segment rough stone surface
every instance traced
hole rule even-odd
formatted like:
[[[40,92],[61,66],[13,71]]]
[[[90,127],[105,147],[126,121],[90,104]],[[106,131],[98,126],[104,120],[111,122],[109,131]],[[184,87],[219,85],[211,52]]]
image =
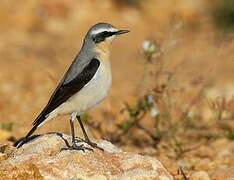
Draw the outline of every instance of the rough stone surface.
[[[195,172],[191,175],[191,179],[194,180],[210,180],[210,178],[208,174],[206,173],[208,172],[202,171],[197,171],[199,172]]]
[[[7,157],[0,159],[0,177],[4,179],[51,179],[49,180],[58,179],[96,179],[100,180],[111,179],[113,180],[118,179],[151,179],[168,180],[173,179],[172,177],[157,159],[147,156],[124,152],[109,142],[103,140],[97,141],[98,145],[104,149],[104,152],[96,149],[93,152],[89,151],[81,152],[83,151],[72,151],[68,150],[64,151],[60,151],[65,145],[64,140],[55,134],[48,134],[39,137],[18,149],[14,149],[11,153],[6,154]],[[64,138],[70,140],[70,136],[63,135]]]
[[[211,172],[212,176],[212,179],[218,180],[220,179],[229,180],[233,180],[234,178],[234,166],[226,167],[228,166],[220,166],[220,167],[215,169]]]

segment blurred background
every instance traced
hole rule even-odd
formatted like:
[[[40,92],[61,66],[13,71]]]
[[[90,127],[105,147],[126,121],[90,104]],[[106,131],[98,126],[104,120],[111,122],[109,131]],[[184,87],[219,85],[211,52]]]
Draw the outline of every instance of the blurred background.
[[[109,96],[101,105],[82,116],[91,137],[109,140],[125,150],[149,155],[158,158],[177,179],[188,177],[203,177],[215,179],[223,179],[234,176],[234,40],[234,0],[104,0],[100,1],[96,0],[0,0],[0,7],[0,142],[13,142],[20,137],[24,136],[30,128],[33,121],[47,103],[48,99],[72,61],[79,49],[86,31],[97,22],[108,22],[119,28],[128,29],[132,32],[113,42],[111,58],[113,73],[113,85]],[[70,134],[68,116],[52,120],[39,129],[36,133],[44,133],[50,131],[58,131]],[[80,130],[77,125],[76,131],[81,135]]]

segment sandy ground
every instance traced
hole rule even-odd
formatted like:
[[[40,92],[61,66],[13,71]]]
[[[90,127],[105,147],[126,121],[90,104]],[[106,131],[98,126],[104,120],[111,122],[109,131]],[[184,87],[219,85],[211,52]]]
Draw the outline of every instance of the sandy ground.
[[[89,27],[97,22],[108,22],[120,28],[128,29],[132,32],[118,39],[113,43],[111,56],[113,71],[113,85],[109,97],[97,108],[89,112],[93,124],[105,122],[101,129],[102,133],[95,132],[93,136],[109,136],[116,127],[117,122],[122,121],[126,116],[120,113],[125,101],[133,105],[137,99],[157,86],[163,85],[167,79],[166,73],[162,74],[158,77],[153,76],[159,64],[156,60],[148,66],[153,75],[149,75],[142,84],[142,78],[144,74],[145,62],[142,53],[142,42],[147,39],[153,39],[165,48],[165,52],[161,58],[164,64],[164,72],[176,72],[175,73],[170,94],[173,106],[171,111],[174,121],[179,121],[178,117],[190,104],[193,99],[197,97],[197,93],[202,89],[203,97],[214,100],[217,96],[225,97],[228,124],[233,132],[233,108],[232,97],[234,93],[233,77],[234,73],[234,43],[232,34],[222,35],[214,27],[210,14],[212,6],[206,1],[167,0],[163,1],[149,0],[138,7],[120,5],[108,0],[98,1],[84,0],[52,0],[34,1],[26,0],[22,1],[2,0],[0,4],[0,118],[1,123],[13,123],[10,134],[16,138],[23,136],[31,128],[31,123],[46,103],[49,97],[66,70],[82,44],[82,38]],[[155,156],[161,159],[169,170],[176,176],[178,167],[182,166],[188,175],[199,171],[203,171],[213,178],[233,177],[233,151],[234,147],[232,139],[220,138],[210,141],[199,139],[193,143],[189,142],[189,137],[186,132],[184,136],[185,145],[188,141],[193,150],[179,158],[166,142],[160,143],[158,147],[143,143],[143,148],[139,149],[139,145],[132,143],[122,146],[127,150]],[[204,122],[217,133],[223,132],[214,120],[214,113],[203,99],[191,107],[191,112],[196,115],[195,124],[199,125]],[[61,117],[46,124],[37,132],[58,131],[69,133],[68,117]],[[148,129],[153,129],[147,121],[147,116],[145,121]],[[195,129],[191,134],[197,134]],[[135,138],[130,142],[139,140]],[[180,133],[180,139],[184,140]]]

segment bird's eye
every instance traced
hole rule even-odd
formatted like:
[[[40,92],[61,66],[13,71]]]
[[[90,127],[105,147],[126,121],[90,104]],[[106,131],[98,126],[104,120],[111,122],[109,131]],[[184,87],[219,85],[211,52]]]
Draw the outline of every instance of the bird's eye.
[[[114,34],[108,31],[104,31],[94,36],[93,39],[94,42],[97,43],[101,42],[105,40],[105,38],[109,37],[113,35]]]
[[[106,31],[104,31],[101,33],[99,34],[103,37],[106,37],[111,36],[110,32]]]
[[[105,31],[101,33],[105,36],[109,35],[109,32],[107,31]]]

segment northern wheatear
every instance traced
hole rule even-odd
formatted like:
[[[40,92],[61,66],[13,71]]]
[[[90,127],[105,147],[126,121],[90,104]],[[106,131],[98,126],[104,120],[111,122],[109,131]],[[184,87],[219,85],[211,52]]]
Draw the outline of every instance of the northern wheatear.
[[[90,29],[85,36],[81,50],[75,58],[68,70],[52,95],[48,103],[33,123],[33,126],[24,139],[29,138],[35,130],[47,121],[60,115],[70,114],[70,122],[72,138],[72,144],[68,149],[84,150],[83,145],[77,145],[75,136],[74,125],[74,121],[77,117],[80,126],[84,135],[84,141],[92,147],[94,148],[98,148],[97,144],[91,142],[86,133],[81,120],[80,115],[101,102],[107,95],[111,85],[112,80],[111,67],[109,59],[110,53],[110,44],[116,36],[130,32],[127,30],[119,30],[110,24],[104,23],[99,23],[90,28]],[[20,141],[17,145],[17,147],[23,146],[24,142]]]

